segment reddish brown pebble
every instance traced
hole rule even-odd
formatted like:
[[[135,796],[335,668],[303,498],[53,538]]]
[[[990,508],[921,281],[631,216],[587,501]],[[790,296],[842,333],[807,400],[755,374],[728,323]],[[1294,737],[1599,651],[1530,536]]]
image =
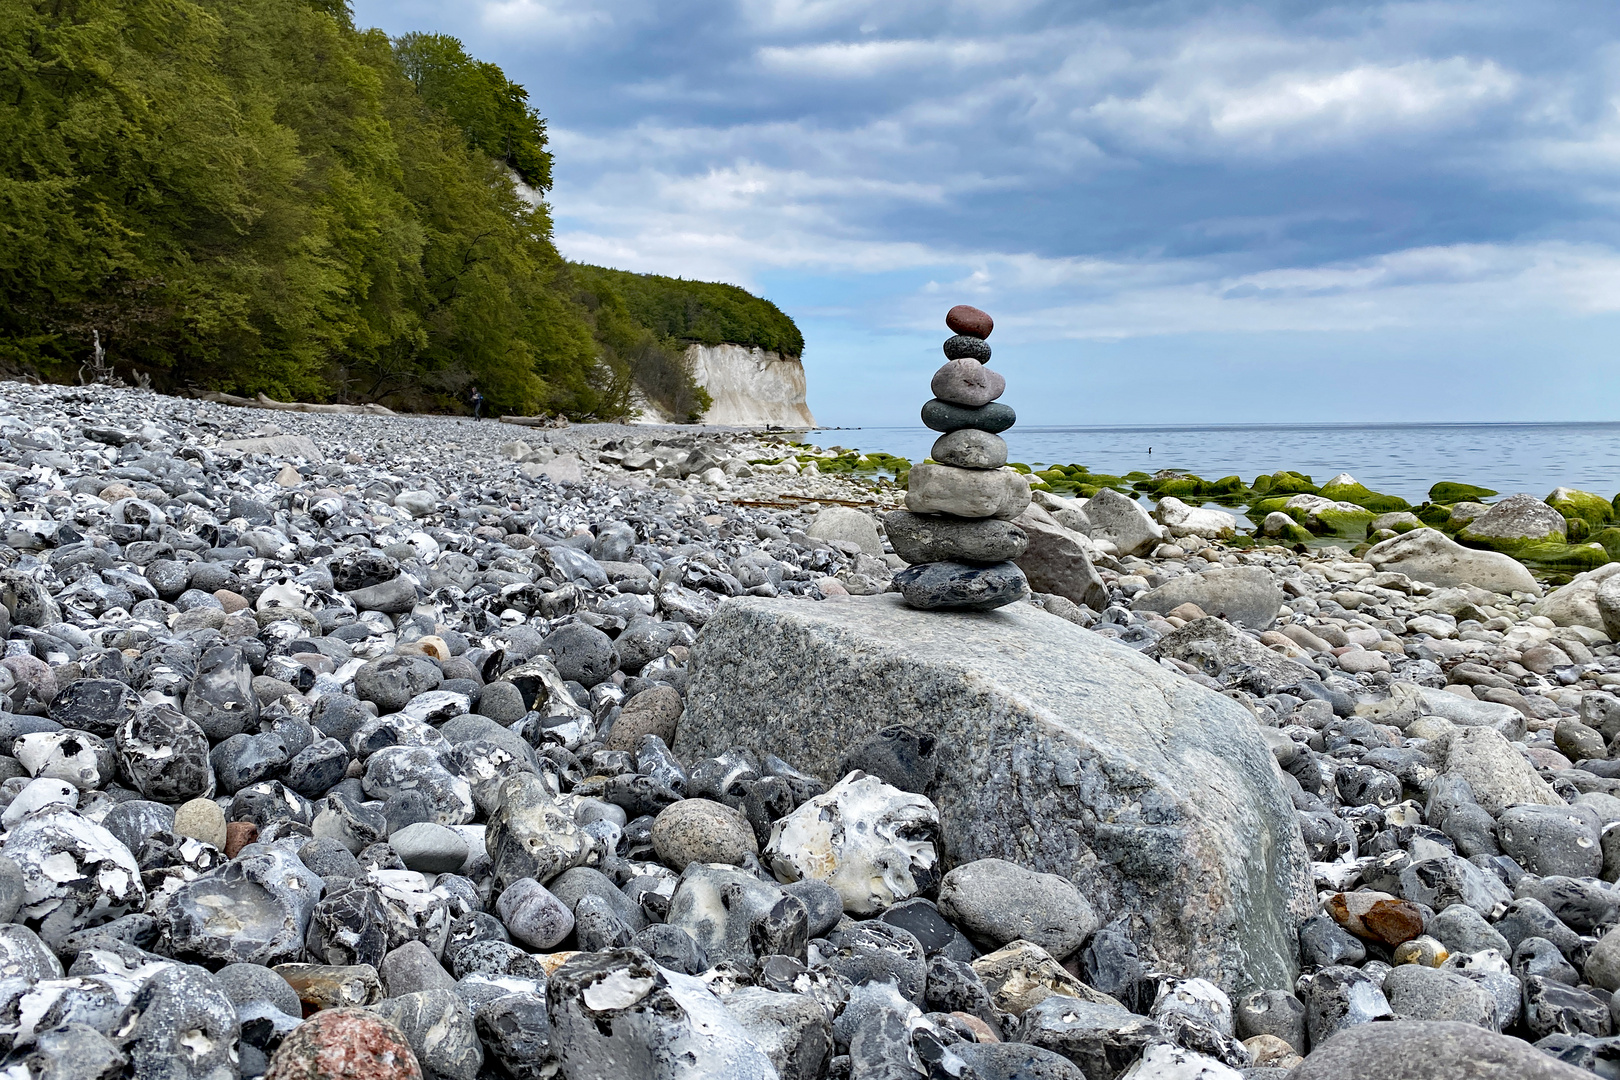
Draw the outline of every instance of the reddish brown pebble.
[[[226,837],[225,852],[228,858],[234,859],[244,847],[255,842],[259,834],[259,828],[255,823],[246,821],[237,821],[226,824]]]
[[[974,1032],[978,1042],[983,1043],[1001,1042],[1000,1036],[983,1020],[975,1015],[957,1011],[948,1015],[958,1020]]]
[[[993,321],[990,315],[978,308],[967,305],[957,305],[949,310],[946,316],[946,325],[955,333],[968,335],[984,339],[989,337],[993,329]]]
[[[320,1012],[297,1027],[282,1042],[271,1059],[264,1080],[422,1080],[422,1072],[412,1050],[397,1027],[364,1009],[344,1008]]]
[[[1354,892],[1338,893],[1328,897],[1324,903],[1325,912],[1343,928],[1362,938],[1379,941],[1391,946],[1398,945],[1417,937],[1423,933],[1423,919],[1421,911],[1416,905],[1388,894],[1369,890]]]

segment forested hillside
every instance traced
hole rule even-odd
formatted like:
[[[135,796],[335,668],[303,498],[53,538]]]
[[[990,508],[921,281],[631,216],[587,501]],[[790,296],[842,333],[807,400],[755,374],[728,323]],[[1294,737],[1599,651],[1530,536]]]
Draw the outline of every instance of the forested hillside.
[[[549,208],[522,199],[517,182],[544,194],[552,176],[545,124],[522,88],[445,36],[415,34],[396,40],[356,26],[339,0],[0,0],[0,367],[65,380],[83,377],[98,338],[118,376],[176,390],[209,388],[308,400],[381,400],[395,408],[454,409],[476,384],[498,411],[609,417],[623,414],[634,385],[676,413],[700,412],[703,402],[680,361],[684,341],[739,340],[799,352],[798,329],[773,306],[738,289],[568,265],[552,246]]]

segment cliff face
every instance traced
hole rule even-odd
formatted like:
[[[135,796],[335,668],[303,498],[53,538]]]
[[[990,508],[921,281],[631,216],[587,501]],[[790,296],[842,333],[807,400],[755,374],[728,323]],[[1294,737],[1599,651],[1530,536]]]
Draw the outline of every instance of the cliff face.
[[[686,354],[696,382],[710,394],[714,403],[704,417],[704,423],[728,425],[779,425],[785,427],[813,427],[815,422],[806,402],[806,378],[802,363],[797,359],[759,348],[732,344],[710,345],[692,344]]]

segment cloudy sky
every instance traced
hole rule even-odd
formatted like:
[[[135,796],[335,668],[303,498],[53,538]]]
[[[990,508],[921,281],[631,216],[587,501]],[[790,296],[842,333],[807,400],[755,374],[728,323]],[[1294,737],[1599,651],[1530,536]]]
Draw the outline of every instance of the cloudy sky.
[[[738,283],[779,303],[804,329],[812,408],[823,424],[914,424],[952,303],[972,302],[996,316],[995,355],[1024,424],[1620,418],[1620,5],[1593,0],[1483,0],[1377,3],[1042,0],[360,0],[359,24],[451,33],[527,87],[553,133],[557,243],[568,257],[617,267]]]

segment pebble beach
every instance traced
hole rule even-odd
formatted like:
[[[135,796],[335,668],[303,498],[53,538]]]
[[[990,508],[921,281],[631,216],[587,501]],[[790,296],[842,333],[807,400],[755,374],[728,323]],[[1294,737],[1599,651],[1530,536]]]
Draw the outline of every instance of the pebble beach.
[[[1599,537],[1610,518],[1578,500],[1464,491],[1402,510],[1369,508],[1348,473],[1302,491],[1282,472],[1245,493],[1281,501],[1246,521],[1165,475],[1150,501],[1071,471],[1026,476],[1028,493],[973,516],[998,610],[964,613],[905,591],[944,549],[917,529],[942,506],[908,502],[910,463],[817,450],[773,432],[613,425],[538,428],[447,417],[274,413],[123,389],[0,384],[0,585],[6,645],[0,674],[0,1077],[907,1078],[1206,1080],[1460,1075],[1423,1062],[1476,1062],[1480,1078],[1615,1076],[1620,955],[1620,581]],[[1027,702],[1091,679],[1097,715],[1069,774],[1020,757],[1047,735],[964,755],[982,712],[951,697],[971,664],[929,635],[971,639],[979,626],[1043,660],[981,676],[1010,725],[1052,722]],[[963,771],[1017,759],[1018,796],[980,807]],[[963,425],[961,470],[1008,478]],[[829,690],[870,662],[875,706]],[[1154,881],[1196,882],[1204,914],[1163,893]],[[1044,825],[1042,803],[1072,807]]]

